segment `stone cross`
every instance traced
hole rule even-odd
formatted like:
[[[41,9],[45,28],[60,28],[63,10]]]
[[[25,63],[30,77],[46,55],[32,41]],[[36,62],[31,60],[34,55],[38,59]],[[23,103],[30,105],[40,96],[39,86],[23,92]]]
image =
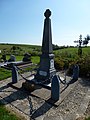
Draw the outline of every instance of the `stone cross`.
[[[82,35],[80,35],[79,38],[79,40],[73,42],[78,43],[79,43],[78,54],[80,57],[82,54],[82,46],[81,46],[83,42],[82,39]]]

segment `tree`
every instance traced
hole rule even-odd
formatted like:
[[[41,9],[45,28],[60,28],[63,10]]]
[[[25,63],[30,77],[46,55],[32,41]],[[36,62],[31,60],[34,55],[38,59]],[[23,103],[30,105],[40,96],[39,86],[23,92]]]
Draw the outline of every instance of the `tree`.
[[[90,36],[88,34],[87,36],[83,42],[84,43],[82,44],[87,46],[88,42],[89,44]]]

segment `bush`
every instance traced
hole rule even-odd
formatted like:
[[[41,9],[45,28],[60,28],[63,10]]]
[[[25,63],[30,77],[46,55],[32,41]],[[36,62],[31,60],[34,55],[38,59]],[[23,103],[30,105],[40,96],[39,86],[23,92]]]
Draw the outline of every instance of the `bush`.
[[[56,57],[58,58],[55,58],[55,68],[58,70],[62,70],[64,67],[64,61],[60,58]]]
[[[78,63],[79,67],[79,76],[83,77],[87,77],[90,78],[90,56],[87,56],[77,59],[77,61],[72,60],[74,61],[70,63],[69,66],[68,74],[72,74],[72,69],[74,64]]]
[[[79,75],[82,77],[86,77],[90,78],[90,55],[86,55],[86,57],[84,54],[84,56],[80,58],[81,57],[71,58],[66,58],[56,57],[55,60],[55,68],[58,70],[68,69],[68,74],[71,75],[72,75],[73,67],[74,64],[78,63],[79,67]]]
[[[90,117],[89,117],[84,120],[90,120]]]
[[[78,63],[80,68],[80,76],[87,77],[89,77],[90,79],[90,56],[86,56],[82,58],[80,58]]]

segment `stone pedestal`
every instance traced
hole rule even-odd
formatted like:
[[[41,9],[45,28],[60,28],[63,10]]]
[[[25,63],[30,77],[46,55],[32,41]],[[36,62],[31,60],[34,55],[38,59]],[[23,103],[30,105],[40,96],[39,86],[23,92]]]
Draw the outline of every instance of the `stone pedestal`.
[[[37,73],[35,78],[38,80],[46,80],[47,78],[47,80],[51,78],[52,76],[56,74],[56,71],[54,67],[54,58],[53,60],[54,56],[53,54],[50,54],[47,56],[42,55],[40,59],[41,59],[40,62],[40,66],[38,70],[37,69]]]
[[[35,77],[36,80],[40,82],[40,81],[43,82],[41,81],[46,81],[50,80],[51,77],[56,74],[56,71],[54,67],[54,57],[52,45],[52,41],[51,26],[51,19],[49,17],[51,16],[51,12],[48,8],[44,14],[45,18],[46,16],[44,23],[43,37],[42,46],[42,54],[40,58],[40,66],[37,71],[37,73]]]

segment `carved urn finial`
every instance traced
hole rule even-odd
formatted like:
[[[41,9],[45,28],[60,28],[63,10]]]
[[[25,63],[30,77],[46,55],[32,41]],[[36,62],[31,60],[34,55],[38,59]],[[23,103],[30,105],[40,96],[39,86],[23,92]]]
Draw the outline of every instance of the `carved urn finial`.
[[[48,18],[51,16],[51,11],[48,9],[47,8],[44,14],[45,17]]]

